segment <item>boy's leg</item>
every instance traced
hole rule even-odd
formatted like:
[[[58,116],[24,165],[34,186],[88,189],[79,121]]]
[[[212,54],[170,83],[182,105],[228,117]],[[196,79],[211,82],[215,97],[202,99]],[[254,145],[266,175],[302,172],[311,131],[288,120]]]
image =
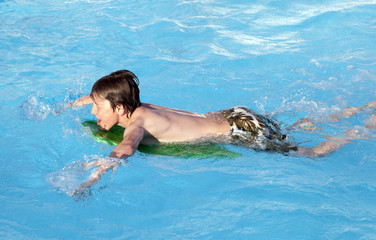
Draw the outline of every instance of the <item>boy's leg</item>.
[[[337,150],[344,145],[355,139],[368,139],[369,137],[360,132],[356,129],[351,129],[346,133],[344,137],[337,138],[333,137],[326,137],[329,141],[325,141],[318,145],[312,148],[299,146],[296,152],[299,155],[311,157],[319,157],[327,155]],[[331,120],[336,121],[343,117],[347,118],[355,114],[368,108],[376,108],[376,100],[359,107],[348,107],[343,109],[341,113],[334,115],[330,115]],[[306,118],[300,120],[293,124],[290,128],[294,128],[297,127],[305,129],[313,130],[318,129],[314,124],[312,119]],[[376,129],[376,114],[372,114],[368,120],[364,128],[372,129]]]
[[[344,118],[342,117],[348,118],[368,108],[376,108],[376,101],[373,101],[371,102],[359,107],[347,107],[343,109],[342,110],[340,113],[336,114],[332,114],[329,116],[330,120],[337,122],[339,119]]]
[[[340,113],[328,115],[330,120],[335,122],[339,121],[342,117],[348,118],[368,108],[376,108],[376,101],[371,102],[359,107],[347,107],[342,109]],[[313,131],[321,128],[315,126],[314,120],[310,118],[302,118],[287,128],[288,129],[300,128],[303,129]],[[366,125],[367,128],[372,128],[376,128],[376,116],[372,115],[370,119],[371,125]],[[373,123],[373,127],[372,126]]]
[[[351,140],[360,139],[369,139],[369,136],[368,136],[363,132],[356,129],[351,129],[346,133],[344,137],[331,137],[327,136],[328,141],[325,141],[320,144],[316,146],[311,148],[298,146],[296,153],[299,155],[310,157],[320,157],[325,156],[337,150],[344,145],[351,142]],[[372,126],[374,128],[376,128],[376,114],[372,116],[370,120],[369,119],[368,125]],[[372,128],[370,127],[364,126],[370,129]]]
[[[337,150],[345,144],[350,142],[351,141],[345,139],[339,138],[332,138],[326,137],[330,140],[329,141],[325,141],[318,145],[312,148],[299,146],[297,151],[296,152],[298,155],[310,157],[320,157],[325,156]]]

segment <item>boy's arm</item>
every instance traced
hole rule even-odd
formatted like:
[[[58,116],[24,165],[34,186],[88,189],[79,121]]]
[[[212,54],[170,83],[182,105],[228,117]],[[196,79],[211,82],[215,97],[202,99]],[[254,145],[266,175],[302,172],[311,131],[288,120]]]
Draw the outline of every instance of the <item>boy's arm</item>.
[[[137,119],[136,121],[132,123],[127,127],[126,128],[124,132],[124,137],[122,141],[116,146],[112,152],[111,151],[110,157],[119,158],[126,158],[133,155],[137,149],[139,144],[143,138],[145,129],[138,124],[137,123]]]
[[[91,104],[93,103],[91,98],[90,95],[85,95],[87,96],[84,96],[78,99],[73,102],[66,105],[63,109],[56,111],[57,114],[59,114],[66,110],[66,109],[71,108],[74,106],[81,106]]]
[[[138,146],[144,135],[144,129],[140,126],[135,123],[132,123],[125,129],[124,134],[124,138],[122,142],[114,148],[109,157],[116,158],[126,158],[133,155],[137,149]],[[111,167],[115,172],[121,162],[119,161],[112,161],[109,163],[102,164],[98,163],[98,166],[96,170],[90,177],[89,181],[82,184],[79,189],[76,189],[72,194],[72,196],[80,198],[84,195],[86,191],[85,189],[91,186],[96,182],[103,176]]]
[[[71,102],[71,106],[79,106],[91,104],[93,103],[91,98],[90,95],[85,95],[87,96],[84,96],[76,100],[72,103]]]

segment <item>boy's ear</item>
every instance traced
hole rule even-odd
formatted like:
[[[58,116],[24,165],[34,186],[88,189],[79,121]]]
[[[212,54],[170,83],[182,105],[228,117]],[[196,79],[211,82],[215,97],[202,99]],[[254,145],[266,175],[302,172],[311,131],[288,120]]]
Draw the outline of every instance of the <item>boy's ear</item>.
[[[126,108],[125,109],[123,105],[119,105],[116,107],[116,111],[120,114],[118,115],[125,115],[127,113],[127,109]]]

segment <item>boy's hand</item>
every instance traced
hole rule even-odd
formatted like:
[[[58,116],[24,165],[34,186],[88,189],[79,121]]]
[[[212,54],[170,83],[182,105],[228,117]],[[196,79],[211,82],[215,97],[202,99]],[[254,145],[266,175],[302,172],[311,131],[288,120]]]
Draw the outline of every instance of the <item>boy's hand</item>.
[[[101,179],[101,178],[108,170],[112,168],[113,173],[111,174],[114,174],[117,169],[122,162],[120,161],[114,161],[116,160],[109,161],[105,159],[101,159],[96,161],[87,163],[83,163],[82,165],[85,169],[89,169],[93,167],[97,166],[97,168],[90,176],[88,181],[84,183],[78,188],[73,191],[72,196],[77,201],[83,200],[90,196],[92,194],[91,189],[90,189],[93,184]]]
[[[90,195],[92,195],[91,189],[89,188],[78,188],[73,191],[72,196],[77,202],[82,200],[86,200]]]

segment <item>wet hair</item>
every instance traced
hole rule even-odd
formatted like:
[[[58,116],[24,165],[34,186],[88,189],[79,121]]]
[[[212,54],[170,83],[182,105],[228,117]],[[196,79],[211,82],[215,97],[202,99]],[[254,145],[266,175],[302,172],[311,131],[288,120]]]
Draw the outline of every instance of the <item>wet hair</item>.
[[[138,87],[139,81],[135,74],[130,71],[126,70],[119,70],[99,79],[93,86],[90,95],[92,97],[98,96],[109,101],[114,111],[118,105],[121,105],[128,110],[127,115],[130,117],[136,109],[136,108],[141,106]]]

